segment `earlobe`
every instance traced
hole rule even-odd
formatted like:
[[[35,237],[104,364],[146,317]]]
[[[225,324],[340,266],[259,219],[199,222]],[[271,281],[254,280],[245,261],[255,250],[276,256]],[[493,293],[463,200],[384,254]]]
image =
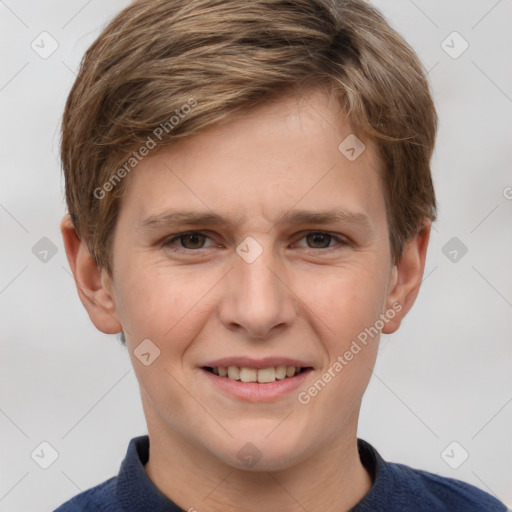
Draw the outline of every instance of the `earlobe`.
[[[399,327],[403,319],[414,303],[418,294],[422,281],[431,226],[430,222],[425,222],[423,226],[417,234],[405,244],[400,261],[393,267],[390,281],[391,285],[386,306],[389,311],[394,310],[395,314],[385,325],[382,332],[386,334],[390,334],[396,331]]]
[[[107,334],[115,334],[122,331],[122,326],[119,320],[116,307],[111,288],[109,284],[110,280],[103,275],[104,271],[100,269],[87,247],[77,234],[69,214],[63,218],[60,226],[67,257],[75,282],[80,299],[87,311],[91,320],[98,329]]]

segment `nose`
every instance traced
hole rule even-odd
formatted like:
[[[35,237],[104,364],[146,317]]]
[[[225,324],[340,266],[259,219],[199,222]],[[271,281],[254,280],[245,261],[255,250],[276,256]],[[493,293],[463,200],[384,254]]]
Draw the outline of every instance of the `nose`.
[[[235,267],[227,276],[223,296],[220,302],[219,310],[220,320],[227,329],[242,332],[248,337],[255,339],[267,339],[289,326],[294,322],[298,309],[298,303],[287,282],[285,268],[277,262],[272,253],[271,249],[264,249],[261,255],[254,261],[250,263],[235,255]]]

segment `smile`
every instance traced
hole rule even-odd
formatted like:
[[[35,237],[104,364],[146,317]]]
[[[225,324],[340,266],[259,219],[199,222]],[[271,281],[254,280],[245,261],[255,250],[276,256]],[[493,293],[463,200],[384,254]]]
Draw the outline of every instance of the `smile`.
[[[313,367],[293,366],[286,365],[271,366],[267,364],[263,367],[239,366],[231,365],[221,366],[213,365],[200,367],[201,374],[206,378],[209,388],[226,396],[239,400],[255,403],[261,402],[272,403],[282,399],[293,398],[299,388],[313,371]]]
[[[277,366],[272,366],[264,368],[255,368],[243,366],[242,367],[230,365],[232,366],[204,367],[203,369],[212,373],[215,375],[236,381],[240,381],[244,383],[272,383],[278,380],[282,380],[292,378],[309,368],[294,366],[287,366],[283,365]]]

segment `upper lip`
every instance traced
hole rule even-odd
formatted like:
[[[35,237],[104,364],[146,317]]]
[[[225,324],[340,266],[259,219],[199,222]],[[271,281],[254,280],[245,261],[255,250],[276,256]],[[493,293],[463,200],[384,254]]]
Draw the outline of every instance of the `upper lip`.
[[[226,357],[224,358],[218,359],[207,362],[200,366],[213,368],[220,367],[227,367],[232,366],[254,368],[258,369],[281,366],[292,366],[305,368],[314,366],[301,360],[284,357],[267,357],[259,359],[256,359],[248,357]]]

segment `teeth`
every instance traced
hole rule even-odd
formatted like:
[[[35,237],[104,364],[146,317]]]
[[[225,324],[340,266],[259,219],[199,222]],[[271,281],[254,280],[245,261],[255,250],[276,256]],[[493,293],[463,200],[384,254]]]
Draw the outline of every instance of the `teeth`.
[[[295,374],[295,367],[293,366],[288,366],[286,372],[287,377],[293,377]]]
[[[259,383],[263,383],[274,382],[276,379],[276,371],[274,367],[270,367],[270,368],[259,369],[257,373],[257,379]]]
[[[276,379],[282,379],[286,378],[287,368],[286,366],[278,366],[276,369]]]
[[[235,380],[238,380],[239,378],[239,368],[235,366],[229,366],[228,369],[228,378]]]
[[[293,377],[300,372],[300,367],[288,366],[281,366],[264,368],[260,369],[233,366],[212,368],[213,373],[221,377],[226,377],[233,380],[239,380],[243,382],[250,382],[269,383],[284,379]]]
[[[252,368],[242,367],[240,370],[239,376],[241,381],[244,382],[257,382],[258,376],[258,372],[257,370]]]

